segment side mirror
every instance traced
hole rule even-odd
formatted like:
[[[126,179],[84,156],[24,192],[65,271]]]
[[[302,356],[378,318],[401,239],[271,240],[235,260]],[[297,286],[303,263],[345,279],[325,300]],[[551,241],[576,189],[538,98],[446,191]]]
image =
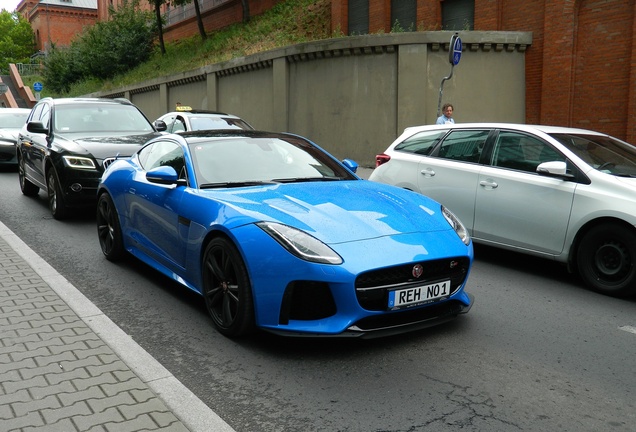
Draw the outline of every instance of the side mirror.
[[[165,131],[167,130],[167,126],[165,122],[162,120],[155,120],[155,121],[153,124],[156,130],[160,132]]]
[[[566,162],[562,161],[550,161],[541,163],[537,167],[536,172],[542,175],[561,177],[569,177],[567,174],[567,166]]]
[[[344,159],[342,162],[344,166],[354,173],[356,173],[357,170],[359,165],[354,161],[350,159]]]
[[[48,134],[48,129],[42,122],[36,121],[32,121],[27,124],[27,131],[31,132],[32,133],[44,134]]]
[[[146,179],[152,183],[166,185],[170,185],[185,186],[187,183],[185,179],[180,179],[176,171],[173,167],[169,166],[161,166],[151,170],[146,173]]]

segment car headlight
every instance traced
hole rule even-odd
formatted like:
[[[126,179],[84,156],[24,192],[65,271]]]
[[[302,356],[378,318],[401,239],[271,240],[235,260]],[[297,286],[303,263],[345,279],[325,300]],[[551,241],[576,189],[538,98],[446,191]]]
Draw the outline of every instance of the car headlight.
[[[341,264],[343,261],[341,257],[329,247],[319,240],[301,230],[282,224],[270,222],[261,222],[256,224],[273,238],[287,250],[294,255],[306,261],[329,264]]]
[[[470,242],[470,237],[466,228],[456,216],[449,210],[443,206],[441,208],[443,214],[445,218],[448,222],[453,228],[464,244],[468,245]]]
[[[95,169],[95,165],[92,159],[86,157],[72,156],[62,156],[67,166],[78,169]]]

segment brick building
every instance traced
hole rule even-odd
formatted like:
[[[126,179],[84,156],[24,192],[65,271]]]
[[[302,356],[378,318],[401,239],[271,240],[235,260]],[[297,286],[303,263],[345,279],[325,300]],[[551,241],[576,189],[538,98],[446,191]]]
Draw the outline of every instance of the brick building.
[[[24,0],[18,4],[16,11],[27,19],[30,23],[34,33],[38,50],[45,52],[54,44],[62,46],[69,44],[77,34],[81,33],[84,27],[94,25],[98,20],[97,5],[97,0]]]

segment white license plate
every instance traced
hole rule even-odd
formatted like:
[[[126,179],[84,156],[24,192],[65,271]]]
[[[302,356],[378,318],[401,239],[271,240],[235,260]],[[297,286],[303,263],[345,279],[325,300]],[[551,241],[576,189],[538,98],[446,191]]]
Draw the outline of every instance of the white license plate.
[[[448,297],[450,294],[450,280],[447,280],[421,286],[398,290],[389,291],[388,307],[391,309],[396,309],[428,303]]]

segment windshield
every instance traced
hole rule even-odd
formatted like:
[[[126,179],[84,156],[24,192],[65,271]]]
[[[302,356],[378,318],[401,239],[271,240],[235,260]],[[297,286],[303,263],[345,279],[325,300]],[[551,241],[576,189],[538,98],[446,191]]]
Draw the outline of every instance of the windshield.
[[[131,105],[127,105],[111,103],[87,103],[79,104],[58,105],[55,110],[54,121],[54,131],[61,133],[71,133],[78,132],[82,133],[91,132],[96,132],[149,133],[154,131],[152,126],[138,109]]]
[[[299,138],[289,137],[282,139],[278,137],[229,137],[218,140],[203,139],[191,140],[190,146],[199,187],[221,187],[244,186],[259,183],[280,183],[310,181],[352,180],[356,178],[343,166],[319,149]]]
[[[576,134],[556,134],[549,134],[556,139],[589,165],[598,170],[607,173],[620,176],[636,177],[636,147],[626,142],[607,136]]]
[[[240,119],[235,119],[227,117],[211,116],[202,116],[198,117],[192,116],[190,119],[191,128],[196,131],[201,130],[226,129],[238,129],[251,130],[252,128]]]
[[[23,113],[15,113],[17,112],[9,113],[0,113],[0,129],[20,129],[25,123],[30,111],[27,111]]]

